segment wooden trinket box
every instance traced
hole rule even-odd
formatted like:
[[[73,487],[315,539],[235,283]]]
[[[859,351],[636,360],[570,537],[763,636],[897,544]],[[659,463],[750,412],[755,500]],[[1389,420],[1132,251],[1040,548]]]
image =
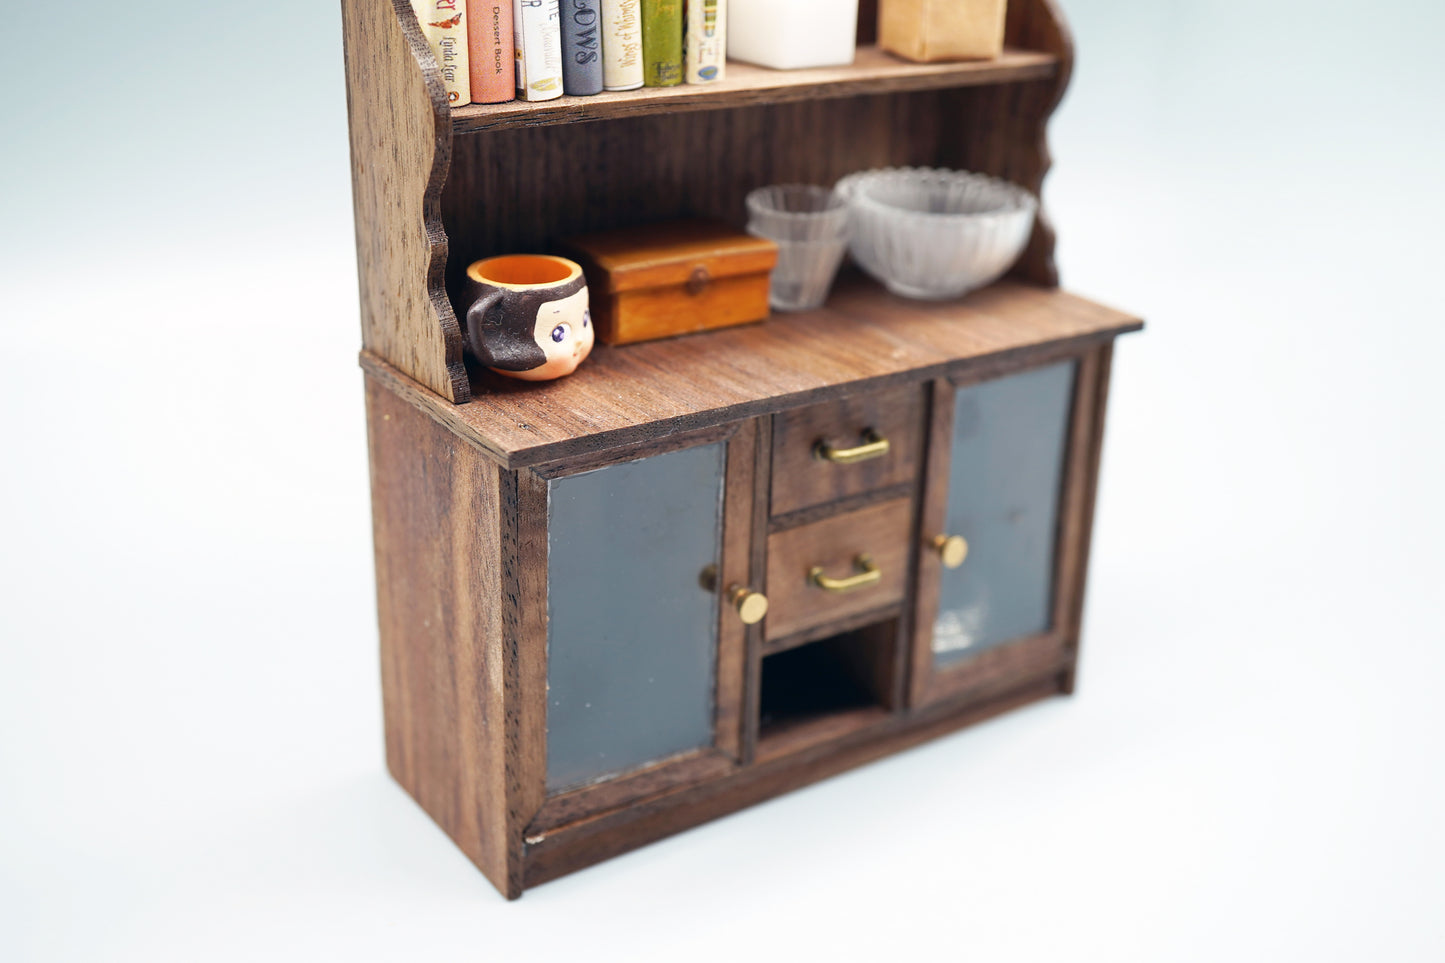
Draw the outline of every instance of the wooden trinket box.
[[[396,780],[506,896],[1021,705],[1074,690],[1113,342],[1142,321],[1059,289],[1053,226],[1042,210],[1023,256],[1007,278],[957,301],[909,301],[858,277],[840,279],[826,304],[765,325],[725,327],[765,316],[771,251],[726,229],[674,223],[691,215],[740,219],[748,191],[770,183],[830,183],[860,169],[911,164],[978,171],[1039,191],[1050,160],[1044,128],[1071,74],[1072,46],[1053,0],[1010,0],[1005,52],[995,61],[906,64],[875,46],[876,3],[860,3],[858,55],[850,66],[779,72],[730,63],[726,82],[452,108],[410,6],[390,0],[343,0],[387,764]],[[468,262],[497,253],[543,250],[553,238],[571,238],[595,260],[594,304],[619,306],[603,337],[615,343],[719,327],[693,337],[602,347],[567,378],[534,383],[492,378],[463,364],[459,318]],[[596,233],[643,220],[655,225],[613,235]],[[935,859],[966,860],[940,844]]]
[[[597,338],[608,344],[627,344],[759,321],[769,317],[769,276],[777,260],[777,250],[774,242],[737,231],[718,220],[681,220],[589,235],[563,241],[565,252],[582,264],[587,274]]]

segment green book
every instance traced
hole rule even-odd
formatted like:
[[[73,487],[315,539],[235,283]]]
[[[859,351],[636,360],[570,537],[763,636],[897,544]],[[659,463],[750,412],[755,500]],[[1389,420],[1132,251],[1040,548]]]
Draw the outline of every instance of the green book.
[[[659,87],[678,85],[683,81],[683,0],[642,0],[642,35],[644,78],[644,86]]]

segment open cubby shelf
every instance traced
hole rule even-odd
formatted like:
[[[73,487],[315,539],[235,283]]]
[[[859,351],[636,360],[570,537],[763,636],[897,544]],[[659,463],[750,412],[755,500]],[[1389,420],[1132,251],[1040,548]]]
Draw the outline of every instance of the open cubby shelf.
[[[1010,48],[994,60],[941,63],[914,63],[901,60],[873,45],[859,47],[851,65],[793,70],[777,70],[729,61],[725,79],[715,84],[649,88],[535,102],[515,101],[492,105],[474,104],[450,109],[453,134],[518,127],[529,127],[636,116],[680,110],[711,110],[819,99],[1013,82],[1050,77],[1057,72],[1060,58],[1050,53]]]

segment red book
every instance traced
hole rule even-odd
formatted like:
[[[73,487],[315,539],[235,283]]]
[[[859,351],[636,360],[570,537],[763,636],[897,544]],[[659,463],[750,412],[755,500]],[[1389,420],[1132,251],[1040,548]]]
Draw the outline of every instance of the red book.
[[[513,10],[512,0],[467,0],[467,13],[471,98],[473,103],[498,103],[512,100],[515,96],[515,76]]]

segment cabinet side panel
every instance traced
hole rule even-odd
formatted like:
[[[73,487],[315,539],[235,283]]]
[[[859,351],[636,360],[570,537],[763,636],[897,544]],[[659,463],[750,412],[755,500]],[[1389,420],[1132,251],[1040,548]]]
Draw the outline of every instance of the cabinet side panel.
[[[951,136],[942,147],[942,165],[989,173],[1021,185],[1040,196],[1052,160],[1047,138],[1047,124],[1069,84],[1074,56],[1072,37],[1054,0],[1012,0],[1007,5],[1005,43],[1009,46],[1052,53],[1060,58],[1056,75],[1038,80],[950,91],[947,112],[959,121],[949,126]],[[1052,287],[1059,285],[1055,254],[1056,236],[1046,208],[1041,204],[1031,239],[1012,273],[1027,281]]]
[[[418,409],[368,377],[367,399],[387,761],[392,774],[498,888],[507,891],[506,821],[499,511],[499,470],[475,448],[454,436]]]
[[[460,329],[444,290],[447,238],[441,224],[439,198],[449,165],[451,146],[449,106],[433,59],[407,0],[343,0],[344,38],[363,345],[448,400],[463,403],[470,395],[462,359]]]

